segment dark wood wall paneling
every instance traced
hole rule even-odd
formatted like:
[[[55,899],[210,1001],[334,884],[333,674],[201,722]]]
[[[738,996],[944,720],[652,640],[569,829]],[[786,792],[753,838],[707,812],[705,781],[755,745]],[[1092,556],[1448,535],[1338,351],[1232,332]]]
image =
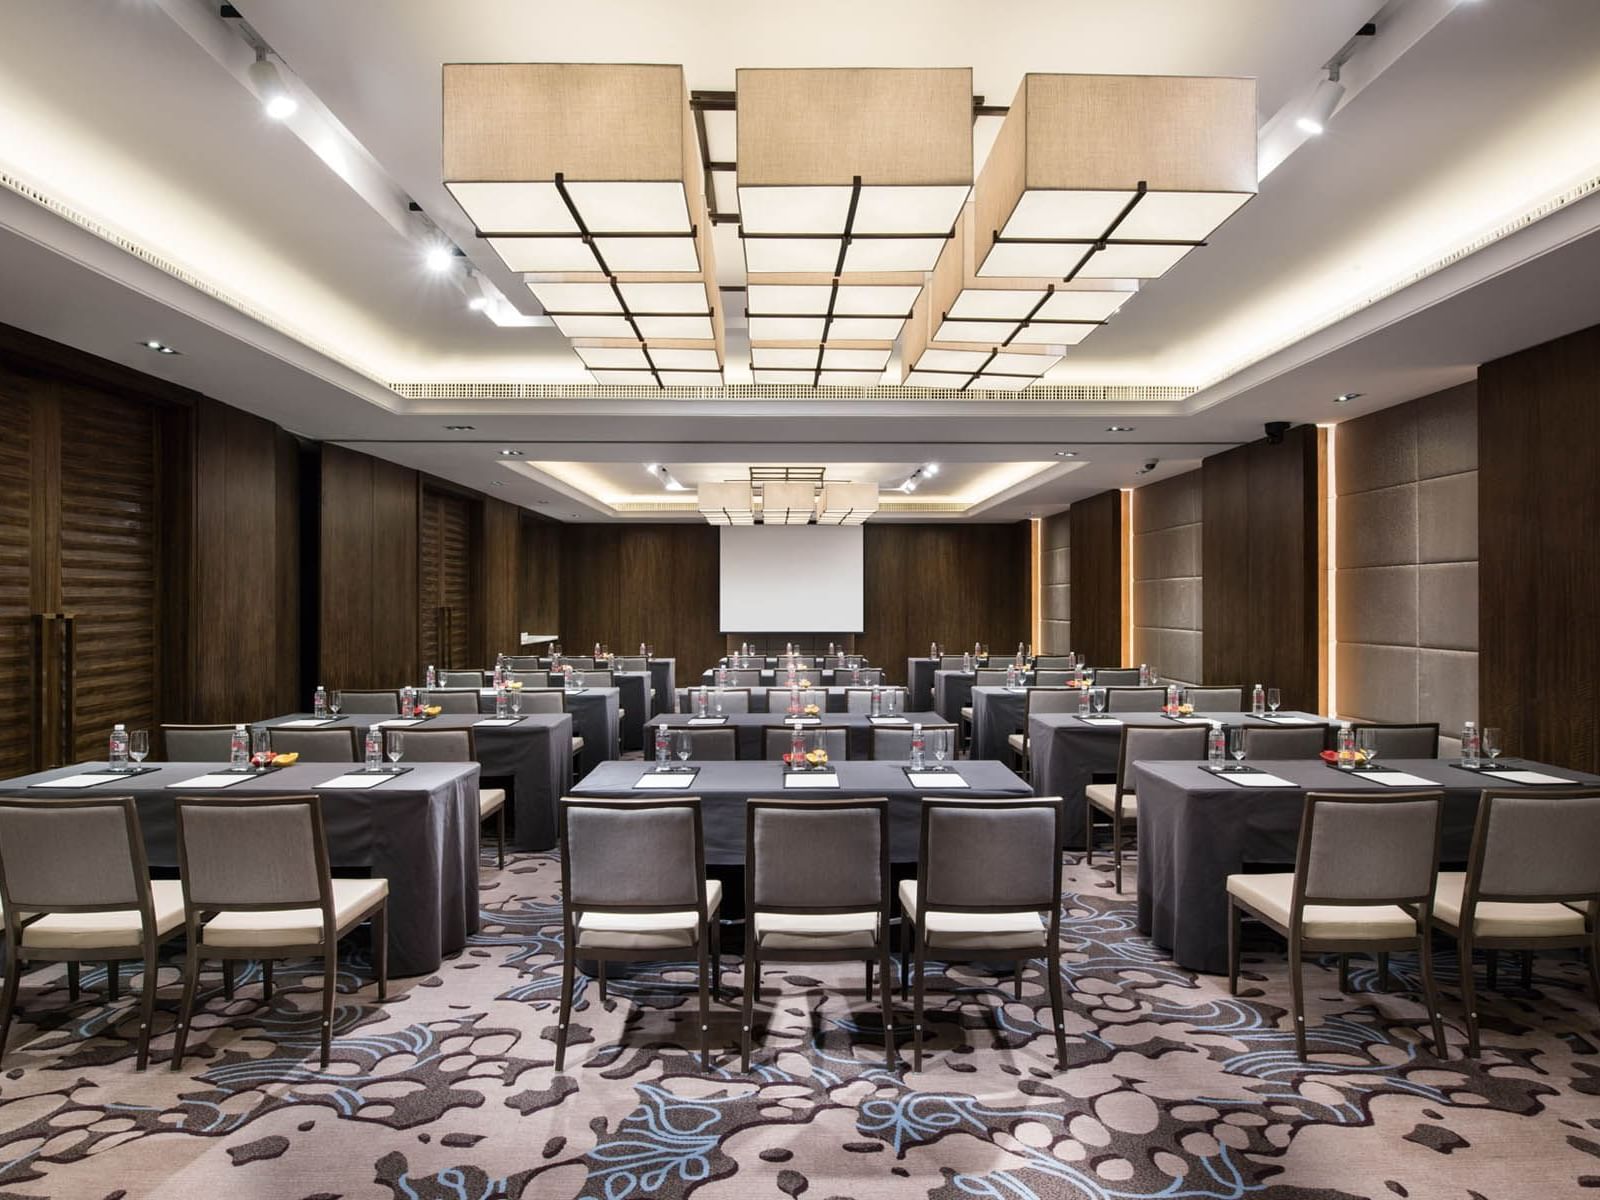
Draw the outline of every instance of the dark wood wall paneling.
[[[424,484],[421,492],[419,522],[419,661],[451,669],[469,669],[483,660],[474,648],[481,642],[481,621],[476,621],[478,549],[476,545],[477,504],[465,495]]]
[[[497,652],[518,653],[520,632],[541,632],[519,624],[518,603],[520,510],[515,506],[486,497],[481,503],[475,586],[480,618],[480,644],[477,661],[490,664]]]
[[[1321,513],[1323,488],[1321,431],[1312,425],[1291,429],[1281,445],[1260,440],[1205,459],[1202,464],[1203,669],[1205,683],[1278,686],[1286,707],[1319,710],[1322,705],[1321,571],[1324,560]]]
[[[33,622],[35,563],[33,541],[39,485],[35,473],[46,457],[37,451],[33,400],[26,380],[0,368],[0,676],[11,682],[12,717],[0,723],[0,771],[17,774],[33,766],[36,723],[32,716],[43,682],[36,678]]]
[[[533,513],[520,512],[517,526],[517,550],[515,612],[517,631],[536,635],[560,633],[561,629],[561,596],[564,526],[560,523]],[[664,645],[657,648],[659,653],[666,653]]]
[[[1042,653],[1063,654],[1072,649],[1071,625],[1070,532],[1070,509],[1042,519],[1040,529],[1042,578],[1040,585]]]
[[[1123,662],[1123,560],[1126,541],[1122,492],[1113,489],[1074,503],[1068,510],[1070,540],[1071,634],[1075,650],[1086,657],[1092,666],[1120,666]]]
[[[1479,371],[1479,508],[1480,702],[1483,724],[1502,729],[1507,752],[1586,771],[1600,770],[1600,707],[1597,703],[1596,662],[1600,662],[1600,556],[1594,536],[1600,525],[1600,424],[1594,419],[1600,396],[1600,325],[1482,365]]]

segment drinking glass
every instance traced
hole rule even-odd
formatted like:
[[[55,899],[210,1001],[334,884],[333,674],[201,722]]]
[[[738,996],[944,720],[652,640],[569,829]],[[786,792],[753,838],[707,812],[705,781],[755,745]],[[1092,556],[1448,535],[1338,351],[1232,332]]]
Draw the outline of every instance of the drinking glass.
[[[942,765],[949,752],[950,731],[946,729],[931,730],[931,747],[936,764]]]
[[[137,764],[141,764],[149,754],[149,735],[147,730],[137,729],[130,732],[129,754],[131,759]]]
[[[1245,732],[1242,727],[1236,726],[1229,729],[1228,734],[1228,745],[1229,751],[1236,763],[1242,763],[1245,757]]]
[[[676,730],[673,737],[673,744],[674,753],[681,762],[686,764],[692,755],[693,745],[692,735],[686,730]]]
[[[1277,713],[1281,704],[1281,700],[1280,689],[1276,687],[1267,688],[1267,703],[1270,710],[1275,714]]]
[[[390,761],[396,764],[402,759],[404,744],[404,737],[403,733],[392,731],[388,734],[387,749],[387,754]]]
[[[1370,763],[1375,762],[1379,754],[1379,741],[1378,732],[1375,728],[1367,727],[1361,727],[1356,730],[1357,747],[1363,754],[1363,763]]]
[[[264,764],[266,755],[270,752],[270,741],[267,729],[256,728],[252,732],[251,738],[252,744],[252,757],[258,761]]]
[[[1107,695],[1105,689],[1097,687],[1091,689],[1091,702],[1095,713],[1099,714],[1105,711],[1107,703]]]
[[[338,716],[341,710],[342,704],[342,693],[338,690],[334,690],[329,693],[328,704],[329,712],[334,716]]]
[[[1491,763],[1501,755],[1503,749],[1500,729],[1496,727],[1484,727],[1480,734],[1480,748],[1483,755],[1490,759]],[[134,736],[138,736],[137,732]]]

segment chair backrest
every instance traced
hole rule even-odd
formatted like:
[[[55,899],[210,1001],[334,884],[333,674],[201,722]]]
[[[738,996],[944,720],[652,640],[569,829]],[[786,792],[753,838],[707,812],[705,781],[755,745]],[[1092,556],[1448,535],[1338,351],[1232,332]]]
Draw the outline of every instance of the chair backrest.
[[[1185,689],[1186,701],[1198,712],[1243,712],[1244,692],[1243,686],[1190,686]]]
[[[1310,759],[1318,757],[1327,746],[1328,734],[1324,726],[1309,726],[1272,728],[1247,726],[1244,730],[1244,746],[1247,759],[1285,760]]]
[[[1165,704],[1165,689],[1160,687],[1116,686],[1108,686],[1106,712],[1159,712]]]
[[[862,667],[859,672],[861,685],[867,686],[883,683],[883,668],[869,667]],[[855,686],[855,673],[847,668],[841,667],[835,670],[835,682],[840,686]]]
[[[429,703],[439,707],[443,713],[477,713],[479,709],[479,694],[477,689],[435,689],[429,691]]]
[[[1054,797],[1011,801],[971,801],[929,798],[923,801],[920,835],[918,920],[929,910],[1050,911],[1052,935],[1058,924],[1061,881],[1061,801]]]
[[[1371,796],[1336,793],[1306,792],[1297,857],[1294,898],[1296,921],[1302,904],[1373,904],[1432,901],[1436,881],[1443,796],[1442,789]]]
[[[848,730],[842,727],[824,728],[809,727],[802,729],[809,748],[819,737],[831,760],[842,761],[848,758]],[[764,759],[777,760],[789,751],[792,740],[792,729],[786,726],[768,727],[764,731]]]
[[[1074,677],[1074,673],[1068,670],[1060,669],[1043,669],[1035,671],[1033,678],[1033,685],[1037,687],[1065,687]]]
[[[598,660],[592,657],[586,656],[575,657],[563,655],[561,661],[562,666],[570,665],[576,670],[594,670]]]
[[[1111,687],[1138,686],[1140,682],[1138,668],[1111,668],[1093,668],[1093,681],[1098,686]]]
[[[299,754],[301,760],[307,762],[349,763],[357,761],[357,731],[352,727],[325,729],[285,729],[271,726],[268,730],[270,747],[274,752]]]
[[[135,805],[132,797],[97,797],[83,800],[0,800],[0,899],[9,933],[17,930],[17,918],[30,911],[72,911],[139,910],[146,916],[144,928],[151,929],[147,863]],[[20,969],[12,962],[7,971]]]
[[[385,730],[385,748],[397,734],[403,736],[404,758],[416,762],[447,763],[471,762],[477,760],[473,729],[423,729],[410,728],[401,730]]]
[[[546,687],[550,685],[552,676],[550,672],[542,669],[526,670],[514,670],[506,672],[504,676],[507,682],[521,683],[526,687]]]
[[[535,655],[507,655],[506,664],[509,669],[515,671],[532,671],[539,670],[542,666],[541,656]]]
[[[871,700],[874,688],[869,687],[859,688],[847,687],[845,694],[846,712],[859,714],[871,712]],[[895,698],[895,704],[898,711],[903,713],[906,709],[908,696],[906,687],[896,686],[878,688],[884,709],[888,709],[891,693]]]
[[[691,759],[702,761],[733,761],[737,759],[737,730],[730,728],[706,728],[690,729],[679,726],[671,729],[671,735],[674,740],[681,736],[687,736],[691,744]]]
[[[635,673],[647,672],[649,668],[647,657],[639,656],[620,656],[614,659],[613,668],[616,671]]]
[[[722,713],[749,713],[751,690],[747,688],[727,688],[719,690],[709,685],[706,689],[708,713],[717,714],[718,696],[722,697]],[[693,693],[697,692],[699,688],[678,688],[677,693],[677,711],[681,713],[693,713],[695,700]]]
[[[746,911],[856,912],[875,909],[887,913],[890,893],[888,802],[885,798],[835,801],[752,799],[746,805]]]
[[[385,715],[399,715],[399,694],[397,690],[384,691],[346,690],[341,692],[341,711],[346,714]]]
[[[1209,726],[1169,725],[1146,727],[1124,725],[1121,730],[1116,783],[1118,792],[1132,792],[1134,780],[1133,769],[1140,761],[1202,760],[1206,757]]]
[[[1379,758],[1422,759],[1438,757],[1440,727],[1438,723],[1359,725],[1355,727],[1359,739],[1367,736],[1369,730],[1376,738]]]
[[[705,921],[705,869],[701,812],[699,798],[675,798],[669,801],[593,800],[565,797],[561,803],[559,832],[563,901],[568,917],[587,908],[611,911],[665,911],[695,909]]]
[[[614,670],[607,668],[597,668],[593,669],[579,669],[578,673],[582,675],[583,685],[587,687],[609,687],[614,686]]]
[[[1023,732],[1026,738],[1029,719],[1036,714],[1049,713],[1077,713],[1080,701],[1080,689],[1061,687],[1033,687],[1027,692],[1025,706]]]
[[[229,760],[234,727],[230,724],[196,725],[162,724],[161,728],[163,737],[165,760],[171,762],[223,762]]]
[[[522,711],[526,713],[560,713],[566,711],[564,690],[560,688],[537,687],[523,689],[520,697]]]
[[[317,907],[324,910],[325,930],[332,930],[332,894],[328,857],[319,797],[313,795],[268,798],[180,797],[175,801],[179,866],[186,906],[192,916],[202,910],[275,909]]]
[[[961,655],[952,655],[946,654],[940,656],[938,664],[938,669],[945,670],[961,670],[964,662],[964,657]]]
[[[439,672],[437,676],[442,687],[451,688],[480,688],[484,686],[485,680],[484,673],[479,671],[452,671]]]
[[[1034,661],[1035,670],[1057,669],[1070,671],[1074,665],[1070,656],[1066,655],[1038,655]]]
[[[762,672],[758,669],[740,669],[736,668],[726,670],[726,678],[729,685],[748,688],[760,686]]]
[[[1004,686],[1007,679],[1007,669],[981,668],[975,670],[974,686]]]
[[[871,757],[878,760],[901,761],[909,760],[914,733],[910,726],[900,727],[876,726],[871,731]],[[956,726],[951,724],[929,724],[922,727],[926,747],[930,744],[927,737],[936,730],[945,731],[950,739],[949,744],[953,749],[956,744]]]
[[[768,687],[766,691],[768,711],[775,713],[786,711],[792,689],[785,687]],[[815,705],[821,713],[827,710],[827,692],[823,689],[811,689],[798,689],[798,701],[802,708],[808,705]]]
[[[1556,790],[1485,791],[1480,800],[1468,870],[1467,889],[1468,897],[1512,901],[1553,900],[1594,901],[1600,897],[1600,788]]]

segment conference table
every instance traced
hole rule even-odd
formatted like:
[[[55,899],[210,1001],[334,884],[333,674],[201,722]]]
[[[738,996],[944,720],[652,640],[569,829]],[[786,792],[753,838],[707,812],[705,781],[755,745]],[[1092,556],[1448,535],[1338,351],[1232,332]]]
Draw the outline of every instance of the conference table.
[[[740,760],[758,760],[764,758],[765,729],[786,728],[786,713],[752,712],[726,714],[721,725],[694,724],[692,714],[670,714],[652,718],[647,727],[711,729],[732,727],[736,732],[736,752]],[[943,723],[934,712],[912,712],[900,714],[901,720],[875,720],[865,713],[830,712],[820,714],[818,720],[800,726],[804,730],[843,728],[847,730],[848,757],[853,761],[871,758],[872,731],[875,726],[909,731],[915,724],[931,725]],[[653,759],[653,732],[645,753],[645,759]]]
[[[611,686],[617,690],[618,696],[620,746],[624,752],[643,749],[643,729],[645,721],[653,714],[651,697],[652,675],[648,672],[614,671]],[[563,673],[552,672],[547,677],[547,687],[561,687],[565,684]],[[579,670],[574,673],[582,676],[583,671]]]
[[[843,713],[847,710],[847,696],[849,692],[868,690],[872,685],[863,684],[844,686],[814,686],[801,691],[825,693],[826,712]],[[730,685],[728,690],[748,690],[750,694],[750,711],[756,713],[765,713],[769,712],[766,686],[745,688],[738,685]],[[677,700],[679,707],[692,707],[694,689],[682,689],[684,695]],[[782,704],[786,707],[788,689],[780,685],[772,685],[778,687],[783,697]],[[708,687],[707,692],[713,704],[716,693],[715,687]]]
[[[904,761],[850,761],[833,764],[839,786],[826,789],[789,789],[784,786],[785,769],[780,762],[750,761],[724,762],[691,760],[688,765],[698,770],[686,788],[680,791],[637,788],[640,778],[655,773],[651,762],[612,762],[604,764],[572,789],[580,797],[631,799],[669,799],[674,796],[695,796],[701,801],[707,864],[723,866],[742,866],[745,854],[745,805],[750,798],[813,797],[827,799],[886,797],[889,801],[891,860],[912,863],[918,858],[922,797],[947,796],[968,799],[1017,799],[1032,796],[1027,784],[1000,763],[961,761],[948,773],[966,781],[967,787],[917,788],[909,782]]]
[[[1039,713],[1028,720],[1029,775],[1037,795],[1063,798],[1066,846],[1082,847],[1086,786],[1098,779],[1111,782],[1117,770],[1122,726],[1169,728],[1180,724],[1158,712],[1123,712],[1085,718],[1073,713]],[[1320,714],[1283,710],[1277,721],[1243,712],[1204,712],[1188,715],[1181,723],[1221,723],[1226,727],[1302,727],[1312,723],[1330,730],[1335,724]]]
[[[906,676],[911,704],[920,709],[934,708],[933,697],[934,672],[939,669],[940,659],[923,656],[908,658]],[[989,660],[985,657],[974,660],[975,667],[987,669]]]
[[[81,788],[40,787],[50,781],[108,769],[104,762],[88,762],[0,781],[0,794],[37,798],[86,799],[98,796],[133,796],[150,865],[168,876],[178,871],[174,798],[181,796],[251,797],[314,794],[319,795],[333,874],[381,877],[388,881],[389,969],[393,975],[408,976],[437,971],[444,957],[461,950],[479,927],[479,767],[477,763],[414,764],[405,772],[365,791],[324,788],[328,781],[358,768],[353,764],[307,763],[248,776],[221,790],[172,790],[172,785],[204,775],[228,773],[226,763],[146,763],[155,769]]]
[[[948,723],[959,724],[961,708],[971,706],[971,698],[976,679],[977,670],[969,671],[937,669],[933,671],[933,709],[942,715]],[[1025,687],[1033,677],[1030,669],[1019,676]],[[1004,665],[996,668],[981,668],[1005,671]]]
[[[647,660],[650,690],[653,694],[649,698],[648,713],[653,716],[669,711],[675,686],[676,658],[651,658]],[[549,670],[553,661],[547,656],[538,659],[541,668]],[[629,696],[624,692],[622,703],[624,708],[629,707]]]
[[[509,784],[510,844],[525,850],[549,850],[557,845],[557,805],[573,782],[573,716],[569,713],[525,713],[501,725],[491,716],[445,713],[419,722],[395,727],[396,718],[380,718],[368,715],[347,715],[322,721],[316,728],[355,728],[359,750],[372,724],[423,731],[472,729],[476,757],[485,780],[506,780]],[[316,720],[312,714],[296,712],[255,723],[256,727],[270,728]]]
[[[798,679],[808,679],[817,686],[866,687],[874,686],[870,681],[852,682],[852,670],[844,668],[801,668],[797,674]],[[730,682],[729,686],[784,687],[788,685],[787,670],[762,669],[760,673],[760,685],[735,685]],[[709,668],[701,674],[704,686],[714,686],[716,668]],[[891,686],[884,678],[881,668],[864,666],[862,671],[877,671],[880,685]],[[727,668],[731,671],[741,668]]]
[[[1280,761],[1259,760],[1248,765],[1289,782],[1289,787],[1244,788],[1191,762],[1147,761],[1135,766],[1138,801],[1138,928],[1183,968],[1210,973],[1224,973],[1227,966],[1227,875],[1243,872],[1246,864],[1273,864],[1285,872],[1293,869],[1306,790],[1372,795],[1400,790],[1366,779],[1363,772],[1341,771],[1320,760]],[[1518,788],[1518,784],[1496,780],[1497,772],[1464,769],[1451,759],[1383,759],[1381,769],[1411,774],[1444,791],[1440,862],[1465,863],[1481,794],[1486,787]],[[1518,759],[1515,766],[1587,785],[1600,784],[1600,777]]]
[[[620,693],[617,687],[586,687],[563,691],[565,710],[572,718],[572,736],[584,738],[584,747],[576,759],[576,770],[582,775],[601,762],[617,758],[621,754],[619,717]],[[481,714],[492,714],[495,709],[495,691],[492,687],[479,690],[479,710]]]

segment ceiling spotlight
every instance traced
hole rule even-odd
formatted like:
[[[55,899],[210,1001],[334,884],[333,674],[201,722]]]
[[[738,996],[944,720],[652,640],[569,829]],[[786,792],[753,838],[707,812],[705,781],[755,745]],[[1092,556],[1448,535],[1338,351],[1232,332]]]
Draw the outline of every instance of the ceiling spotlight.
[[[474,425],[467,424],[444,425],[444,430],[453,432],[470,431],[476,430]]]
[[[1345,87],[1339,80],[1339,67],[1329,68],[1328,76],[1318,84],[1296,124],[1301,131],[1309,135],[1321,135],[1345,93]]]
[[[267,60],[265,49],[258,49],[256,61],[250,65],[247,72],[251,85],[262,104],[267,115],[276,120],[285,120],[298,110],[298,102],[286,87],[282,76],[274,64]]]
[[[1059,450],[1055,452],[1055,456],[1065,458],[1073,458],[1077,456],[1077,452],[1066,450]]]
[[[1333,402],[1340,404],[1347,403],[1359,397],[1364,394],[1357,392],[1346,392],[1336,396]]]
[[[1113,425],[1107,427],[1106,431],[1110,433],[1131,432],[1135,430],[1135,427],[1120,425]]]
[[[923,469],[923,475],[930,478],[938,474],[939,468],[939,464],[935,463],[929,463]]]
[[[468,309],[477,312],[487,312],[493,304],[494,298],[491,292],[491,287],[482,273],[476,270],[470,270],[468,284],[469,290]]]
[[[180,353],[175,349],[157,340],[149,339],[139,343],[144,347],[155,352],[170,355],[176,355]]]
[[[524,452],[522,450],[513,448],[503,448],[498,451],[501,457],[518,457],[523,456]]]
[[[468,306],[469,310],[480,312],[485,311],[489,308],[490,302],[487,298],[479,296],[469,299]]]
[[[426,252],[424,261],[429,270],[438,273],[448,271],[454,263],[455,255],[451,247],[443,244],[437,244],[430,247]]]
[[[646,465],[647,472],[654,474],[659,468],[659,464],[651,463]]]

